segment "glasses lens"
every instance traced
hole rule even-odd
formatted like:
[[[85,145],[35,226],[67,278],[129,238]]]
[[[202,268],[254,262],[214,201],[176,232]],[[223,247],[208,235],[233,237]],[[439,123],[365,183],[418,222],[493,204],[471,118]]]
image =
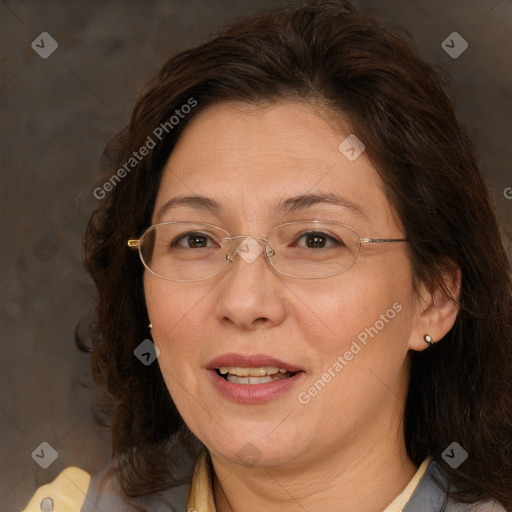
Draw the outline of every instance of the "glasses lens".
[[[162,278],[179,281],[189,281],[205,279],[217,274],[225,263],[225,257],[227,249],[226,241],[221,240],[229,235],[220,228],[206,224],[194,223],[175,223],[158,224],[148,229],[141,238],[140,247],[140,252],[143,263],[151,272]]]
[[[270,262],[276,270],[287,276],[301,278],[317,278],[333,276],[343,273],[353,266],[357,258],[359,250],[359,236],[353,229],[338,223],[310,221],[311,222],[296,222],[288,223],[273,229],[269,234],[267,238],[275,254],[269,257]]]

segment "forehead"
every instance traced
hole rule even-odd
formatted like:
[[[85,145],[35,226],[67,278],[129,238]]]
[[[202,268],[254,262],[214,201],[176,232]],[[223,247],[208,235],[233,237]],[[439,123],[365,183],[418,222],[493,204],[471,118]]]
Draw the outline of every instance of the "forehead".
[[[311,104],[288,102],[259,106],[244,103],[226,102],[211,106],[202,111],[186,126],[166,164],[155,206],[154,218],[165,203],[178,196],[200,195],[214,198],[219,205],[221,216],[237,216],[238,220],[250,222],[262,221],[276,213],[276,205],[291,197],[309,194],[334,194],[359,207],[362,213],[375,223],[376,228],[392,222],[391,208],[384,193],[382,181],[364,152],[356,160],[350,161],[338,147],[350,134],[349,128],[344,128],[340,121]],[[320,202],[312,208],[320,208]]]

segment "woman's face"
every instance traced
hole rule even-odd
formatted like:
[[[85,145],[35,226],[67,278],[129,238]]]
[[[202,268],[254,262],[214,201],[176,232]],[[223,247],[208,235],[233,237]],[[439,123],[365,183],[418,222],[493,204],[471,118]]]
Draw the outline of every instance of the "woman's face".
[[[362,450],[370,451],[383,443],[401,441],[403,406],[407,389],[409,367],[407,353],[422,336],[406,243],[363,244],[356,264],[344,274],[321,279],[296,279],[276,274],[262,255],[250,263],[238,255],[222,274],[202,281],[184,283],[165,280],[146,272],[144,282],[153,339],[161,351],[158,362],[171,395],[186,424],[217,458],[248,465],[290,466],[313,463],[340,450],[360,456]],[[156,202],[152,224],[177,220],[206,222],[223,227],[232,235],[265,236],[275,225],[298,220],[328,220],[350,225],[361,237],[402,238],[404,234],[394,218],[381,181],[364,152],[354,160],[349,146],[338,147],[351,132],[343,132],[324,114],[307,104],[285,102],[258,108],[244,103],[222,103],[205,109],[187,126],[167,163]],[[239,379],[249,368],[269,375],[275,366],[292,372],[277,372],[287,378],[254,384]],[[218,203],[218,210],[209,210],[191,202],[163,208],[171,199],[184,196],[204,196]],[[306,195],[289,210],[275,209],[280,203]],[[310,198],[328,194],[340,197],[339,204]],[[230,383],[216,370],[221,366],[230,367]]]

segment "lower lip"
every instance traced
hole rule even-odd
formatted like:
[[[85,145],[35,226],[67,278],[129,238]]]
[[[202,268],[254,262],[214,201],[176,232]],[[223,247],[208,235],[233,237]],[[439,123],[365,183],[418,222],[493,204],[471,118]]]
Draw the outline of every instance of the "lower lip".
[[[209,370],[208,372],[214,385],[221,395],[230,400],[240,404],[255,404],[267,402],[287,392],[301,380],[304,372],[297,372],[291,377],[285,378],[262,384],[240,384],[232,383],[219,376],[216,370]]]

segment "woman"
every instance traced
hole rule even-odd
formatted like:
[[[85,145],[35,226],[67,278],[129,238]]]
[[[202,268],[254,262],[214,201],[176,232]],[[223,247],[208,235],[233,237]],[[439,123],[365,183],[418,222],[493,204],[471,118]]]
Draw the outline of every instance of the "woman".
[[[434,68],[420,59],[402,32],[359,14],[346,1],[323,1],[269,12],[231,27],[214,39],[171,58],[140,95],[129,126],[109,144],[110,176],[94,193],[102,201],[89,224],[84,243],[85,263],[99,290],[92,365],[95,377],[113,400],[113,468],[92,480],[82,510],[294,511],[501,510],[512,509],[512,289],[509,264],[487,188],[477,165],[474,148],[457,118],[447,88]]]

